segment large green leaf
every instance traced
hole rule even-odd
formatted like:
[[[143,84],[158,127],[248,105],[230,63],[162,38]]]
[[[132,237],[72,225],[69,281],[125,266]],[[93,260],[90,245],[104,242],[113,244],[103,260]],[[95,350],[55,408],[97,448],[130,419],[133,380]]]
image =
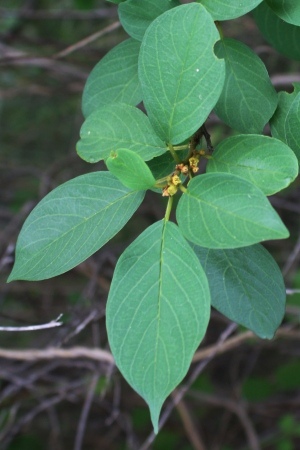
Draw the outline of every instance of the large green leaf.
[[[300,27],[287,23],[278,17],[266,3],[262,2],[253,12],[255,20],[261,32],[265,38],[277,51],[290,58],[300,60],[300,48],[299,44],[300,40]]]
[[[300,91],[300,83],[294,83],[294,92],[290,93],[284,91],[278,92],[278,105],[276,110],[273,116],[270,121],[270,125],[272,134],[272,136],[285,142],[286,137],[285,134],[285,124],[286,118],[288,114],[292,104],[295,99]]]
[[[16,249],[16,262],[8,281],[19,279],[30,280],[40,280],[50,278],[68,271],[86,259],[99,249],[117,233],[127,222],[143,200],[144,193],[131,191],[124,187],[110,172],[96,172],[77,177],[61,185],[46,196],[34,209],[25,222],[18,239]]]
[[[106,161],[106,165],[111,172],[127,187],[134,190],[144,190],[152,188],[155,184],[155,180],[148,166],[140,156],[131,150],[125,149],[120,149],[115,152],[112,152],[110,156]]]
[[[269,6],[275,13],[278,16],[284,21],[297,26],[300,26],[300,4],[299,0],[266,0],[266,2]]]
[[[139,74],[143,92],[144,103],[150,120],[156,132],[163,141],[177,144],[188,138],[203,124],[219,97],[223,85],[225,68],[224,62],[216,57],[214,51],[214,46],[219,37],[217,30],[212,18],[205,8],[198,4],[192,3],[174,8],[166,12],[153,21],[146,31],[142,42],[139,60]]]
[[[216,44],[216,53],[218,57],[225,59],[226,67],[226,77],[222,93],[215,107],[216,114],[229,126],[243,133],[261,133],[264,127],[275,111],[277,104],[277,94],[269,78],[268,73],[262,61],[251,49],[241,42],[231,39],[224,39]]]
[[[237,176],[225,173],[209,173],[196,177],[190,181],[187,191],[179,200],[176,213],[178,224],[185,237],[192,242],[201,246],[209,248],[235,248],[247,246],[266,240],[285,238],[289,236],[288,231],[260,189],[249,182]]]
[[[286,296],[283,278],[274,258],[259,244],[249,247],[231,250],[221,250],[207,249],[193,245],[192,246],[202,265],[208,278],[212,300],[212,305],[219,311],[230,319],[250,329],[260,337],[271,339],[284,317]]]
[[[237,0],[197,0],[197,2],[202,4],[207,9],[214,19],[219,21],[233,19],[241,16],[247,13],[252,10],[264,0],[243,0],[245,1]]]
[[[107,158],[111,152],[121,148],[127,148],[134,151],[138,154],[146,161],[164,153],[167,149],[165,144],[155,133],[150,124],[148,117],[138,109],[130,105],[114,103],[103,107],[93,112],[84,122],[80,132],[81,139],[77,145],[77,152],[81,158],[91,163]]]
[[[140,43],[133,39],[128,39],[115,47],[107,54],[100,61],[91,72],[88,78],[83,92],[82,105],[83,114],[86,117],[96,110],[105,105],[111,104],[113,102],[121,102],[135,105],[142,101],[142,93],[140,83],[138,77],[138,58],[140,47]]]
[[[237,175],[251,182],[263,191],[265,195],[271,195],[287,187],[298,175],[298,161],[293,152],[289,147],[279,140],[265,136],[259,135],[237,135],[224,140],[215,149],[212,157],[209,161],[207,167],[207,172],[223,172]]]
[[[147,28],[154,19],[166,11],[181,4],[176,0],[137,0],[128,0],[119,6],[119,17],[123,27],[128,34],[137,40],[141,41]]]
[[[128,382],[148,403],[155,432],[158,432],[158,421],[160,410],[165,399],[184,377],[189,367],[193,354],[203,337],[207,327],[210,313],[210,297],[207,279],[195,254],[180,232],[177,226],[171,222],[160,221],[146,229],[125,251],[118,261],[111,286],[107,306],[106,317],[109,342],[117,365]]]

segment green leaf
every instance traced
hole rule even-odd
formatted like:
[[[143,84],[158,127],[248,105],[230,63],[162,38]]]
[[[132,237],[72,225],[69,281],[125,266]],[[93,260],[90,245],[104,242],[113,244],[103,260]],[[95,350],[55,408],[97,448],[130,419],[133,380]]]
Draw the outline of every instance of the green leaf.
[[[193,243],[209,248],[235,248],[247,246],[266,240],[285,238],[289,236],[288,231],[260,189],[249,182],[237,176],[224,173],[208,173],[192,179],[188,185],[187,191],[179,200],[176,213],[178,224],[184,236]]]
[[[205,7],[215,20],[223,21],[222,20],[234,19],[243,15],[254,9],[263,0],[249,0],[245,1],[235,0],[197,0],[197,2],[202,4]]]
[[[286,92],[280,92],[278,96],[279,99],[278,106],[270,122],[271,130],[273,136],[281,140],[289,145],[295,153],[300,162],[300,89],[300,83],[294,83],[294,91],[290,94]]]
[[[96,110],[105,105],[109,105],[113,102],[128,103],[126,104],[136,105],[142,101],[142,93],[140,83],[138,77],[138,57],[140,49],[140,43],[133,39],[128,39],[115,47],[103,57],[91,72],[88,78],[83,92],[82,105],[83,114],[86,117]]]
[[[261,32],[267,41],[279,52],[292,59],[300,60],[300,48],[299,44],[300,38],[300,27],[293,25],[287,23],[278,17],[266,3],[262,2],[253,12],[253,15],[258,26]]]
[[[144,190],[152,188],[155,183],[155,179],[152,174],[151,171],[147,165],[139,155],[132,151],[127,149],[119,149],[115,152],[112,152],[110,156],[106,161],[106,164],[108,168],[125,186],[133,190]]]
[[[169,151],[162,155],[155,158],[148,162],[147,163],[151,171],[155,178],[155,179],[159,179],[165,177],[169,175],[174,171],[176,167],[176,163],[173,157]],[[182,162],[187,156],[189,150],[183,150],[179,151],[175,151],[178,157]]]
[[[206,277],[196,256],[189,245],[182,236],[177,226],[171,222],[160,221],[149,227],[127,248],[118,261],[111,286],[106,311],[107,330],[111,349],[118,367],[128,382],[148,403],[155,432],[157,433],[159,416],[162,405],[166,398],[184,377],[187,372],[194,353],[205,333],[210,315],[210,296]]]
[[[225,66],[223,61],[216,58],[214,51],[214,46],[219,37],[216,27],[209,13],[200,4],[192,3],[174,8],[166,12],[153,21],[146,31],[142,42],[139,60],[139,76],[142,87],[144,103],[153,127],[160,138],[165,142],[176,144],[180,143],[191,136],[204,122],[217,101],[223,86]]]
[[[260,244],[232,250],[223,250],[207,249],[193,245],[192,246],[208,277],[212,300],[212,305],[219,311],[231,320],[248,328],[260,337],[271,339],[284,317],[286,296],[283,278],[278,266],[272,257]]]
[[[276,110],[270,121],[270,125],[272,134],[272,136],[285,142],[286,137],[285,134],[285,124],[286,118],[288,114],[292,104],[295,99],[300,91],[300,83],[294,83],[294,92],[290,93],[284,91],[278,92],[278,105]]]
[[[216,114],[229,126],[243,133],[261,133],[265,125],[273,115],[277,105],[277,94],[269,78],[268,73],[261,59],[248,47],[242,43],[232,39],[224,39],[216,44],[216,56],[225,59],[226,67],[226,75],[223,90],[219,99],[215,107]]]
[[[165,144],[155,133],[150,124],[148,117],[138,109],[130,105],[114,103],[101,108],[93,112],[85,121],[80,132],[81,139],[77,145],[77,151],[80,157],[86,161],[92,163],[108,158],[111,152],[121,148],[127,148],[134,151],[138,154],[146,161],[164,153],[167,149]]]
[[[207,167],[207,172],[222,172],[237,175],[251,182],[263,191],[265,195],[271,195],[287,187],[298,175],[298,162],[292,150],[286,145],[277,139],[259,135],[237,135],[224,140],[215,149],[212,157],[209,161]]]
[[[293,101],[288,112],[284,125],[285,139],[287,143],[294,151],[300,162],[300,92]]]
[[[96,172],[77,177],[61,185],[46,196],[34,209],[25,222],[18,239],[16,249],[16,262],[8,281],[19,279],[26,280],[40,280],[54,277],[71,269],[86,259],[98,250],[123,228],[143,200],[144,192],[132,192],[125,187],[110,172]]]
[[[284,21],[297,26],[300,26],[300,5],[299,0],[266,0],[266,2],[276,15],[280,17]]]
[[[142,41],[145,31],[154,19],[168,10],[181,4],[176,0],[142,0],[127,0],[126,2],[121,4],[118,9],[120,21],[123,27],[128,34],[137,40]]]

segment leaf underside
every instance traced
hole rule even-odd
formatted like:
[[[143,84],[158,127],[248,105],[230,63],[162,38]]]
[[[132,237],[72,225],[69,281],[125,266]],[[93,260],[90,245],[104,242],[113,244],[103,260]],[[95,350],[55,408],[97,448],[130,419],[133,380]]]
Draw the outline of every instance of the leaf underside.
[[[46,196],[31,213],[25,222],[18,238],[16,249],[16,262],[8,281],[19,279],[26,280],[38,280],[47,279],[63,273],[73,268],[97,251],[117,233],[127,222],[143,200],[144,192],[135,192],[128,189],[109,172],[94,172],[73,179],[61,185]]]
[[[193,354],[203,337],[207,327],[210,313],[210,297],[207,280],[199,261],[190,246],[182,236],[177,226],[171,222],[160,221],[146,229],[124,252],[117,263],[108,299],[106,317],[109,341],[116,363],[126,380],[145,400],[149,405],[154,428],[157,433],[159,414],[164,400],[183,378],[188,370]]]

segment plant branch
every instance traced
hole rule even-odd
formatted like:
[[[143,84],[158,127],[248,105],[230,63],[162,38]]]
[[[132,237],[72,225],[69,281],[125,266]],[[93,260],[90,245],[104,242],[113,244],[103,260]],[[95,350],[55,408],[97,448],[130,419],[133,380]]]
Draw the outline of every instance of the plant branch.
[[[106,27],[99,31],[81,40],[75,44],[74,44],[59,52],[54,55],[53,58],[61,58],[65,57],[74,52],[81,49],[91,43],[109,33],[119,28],[121,25],[119,21],[115,21],[115,22]]]
[[[92,377],[81,414],[77,430],[75,439],[74,450],[81,450],[85,431],[89,414],[93,400],[93,399],[99,378],[99,374],[95,373]]]
[[[184,426],[188,438],[193,446],[194,450],[205,450],[205,446],[199,433],[194,424],[189,411],[184,401],[182,399],[176,406],[176,408],[180,416]],[[177,390],[175,390],[172,395],[174,398],[176,395]]]
[[[85,358],[108,363],[110,364],[114,364],[114,360],[112,355],[110,352],[96,348],[87,348],[78,346],[67,349],[57,348],[50,347],[42,350],[38,349],[22,350],[12,350],[0,349],[0,358],[11,359],[23,361],[35,361],[39,360],[62,359],[70,359]]]
[[[57,327],[63,325],[63,322],[58,321],[61,319],[62,315],[61,313],[56,319],[49,322],[45,324],[37,325],[21,326],[17,327],[11,326],[4,327],[0,326],[0,331],[15,332],[34,331],[52,328]]]

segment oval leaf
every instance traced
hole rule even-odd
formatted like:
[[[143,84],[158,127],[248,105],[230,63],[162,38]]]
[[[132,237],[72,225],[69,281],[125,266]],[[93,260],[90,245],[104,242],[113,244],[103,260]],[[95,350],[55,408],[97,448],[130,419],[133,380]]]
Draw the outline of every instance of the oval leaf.
[[[275,332],[282,321],[285,311],[286,292],[282,275],[276,263],[270,254],[260,245],[231,250],[221,250],[207,249],[193,245],[192,246],[207,275],[211,292],[213,306],[231,320],[247,327],[260,337],[269,339],[273,338]]]
[[[248,47],[242,43],[232,39],[224,39],[216,44],[216,55],[225,59],[226,67],[226,77],[222,93],[215,107],[216,114],[228,125],[232,128],[244,133],[262,133],[264,127],[274,113],[277,105],[277,94],[269,78],[268,73],[261,59]]]
[[[167,150],[165,143],[157,136],[151,126],[148,117],[138,109],[129,105],[115,103],[104,107],[94,112],[87,118],[82,127],[80,133],[81,139],[77,145],[77,151],[80,157],[86,161],[92,163],[108,158],[111,152],[121,148],[127,148],[134,151],[138,154],[146,161],[162,154]]]
[[[141,41],[147,28],[154,19],[168,10],[181,4],[176,0],[142,0],[127,0],[126,2],[121,4],[118,9],[120,21],[123,27],[128,34],[137,40]]]
[[[139,75],[142,87],[144,103],[153,127],[162,140],[176,145],[189,137],[202,125],[218,99],[223,85],[225,68],[223,60],[218,60],[214,52],[214,46],[219,37],[216,27],[209,13],[200,4],[192,3],[174,8],[158,17],[148,28],[142,42],[139,61]]]
[[[186,193],[180,198],[176,213],[178,224],[184,236],[193,243],[209,248],[235,248],[247,246],[264,240],[285,238],[289,236],[288,231],[260,189],[247,181],[237,176],[224,173],[209,173],[197,177],[191,180]]]
[[[155,183],[155,179],[152,174],[152,173],[147,165],[139,155],[132,151],[127,149],[118,149],[116,152],[112,152],[111,156],[106,160],[106,164],[109,170],[127,187],[133,190],[144,190],[152,188]]]
[[[148,403],[155,432],[157,432],[159,415],[162,405],[166,398],[184,377],[188,369],[195,351],[204,336],[208,323],[210,312],[210,297],[207,280],[199,261],[190,246],[182,236],[177,226],[171,222],[160,221],[147,229],[127,248],[118,261],[111,286],[107,306],[106,317],[109,342],[117,365],[127,381]]]
[[[215,20],[223,21],[222,20],[234,19],[243,15],[254,9],[258,5],[264,0],[249,0],[241,2],[240,0],[197,0],[197,2],[203,4]]]
[[[267,2],[262,2],[253,12],[255,20],[261,32],[267,41],[279,52],[288,57],[296,60],[300,60],[300,48],[299,44],[300,40],[300,27],[293,25],[287,23],[278,17],[266,3]]]
[[[280,17],[284,21],[297,26],[300,26],[300,4],[299,0],[266,0],[266,2],[276,15]]]
[[[222,172],[237,175],[249,181],[262,190],[265,195],[271,195],[287,187],[298,175],[298,162],[292,150],[286,145],[277,139],[259,135],[237,135],[224,140],[215,149],[212,157],[209,161],[207,167],[207,172]]]
[[[98,250],[118,232],[122,229],[143,200],[144,192],[132,192],[125,187],[110,172],[96,172],[77,177],[61,185],[46,196],[34,209],[25,222],[18,239],[16,249],[16,262],[8,281],[19,279],[26,280],[38,280],[47,279],[63,273],[71,269],[86,259]]]
[[[140,83],[138,77],[138,57],[140,49],[140,43],[133,39],[128,39],[115,47],[103,57],[91,72],[88,78],[83,92],[82,105],[82,110],[85,117],[89,115],[94,111],[105,105],[111,104],[113,102],[125,103],[135,105],[141,102],[142,98],[142,93]]]

